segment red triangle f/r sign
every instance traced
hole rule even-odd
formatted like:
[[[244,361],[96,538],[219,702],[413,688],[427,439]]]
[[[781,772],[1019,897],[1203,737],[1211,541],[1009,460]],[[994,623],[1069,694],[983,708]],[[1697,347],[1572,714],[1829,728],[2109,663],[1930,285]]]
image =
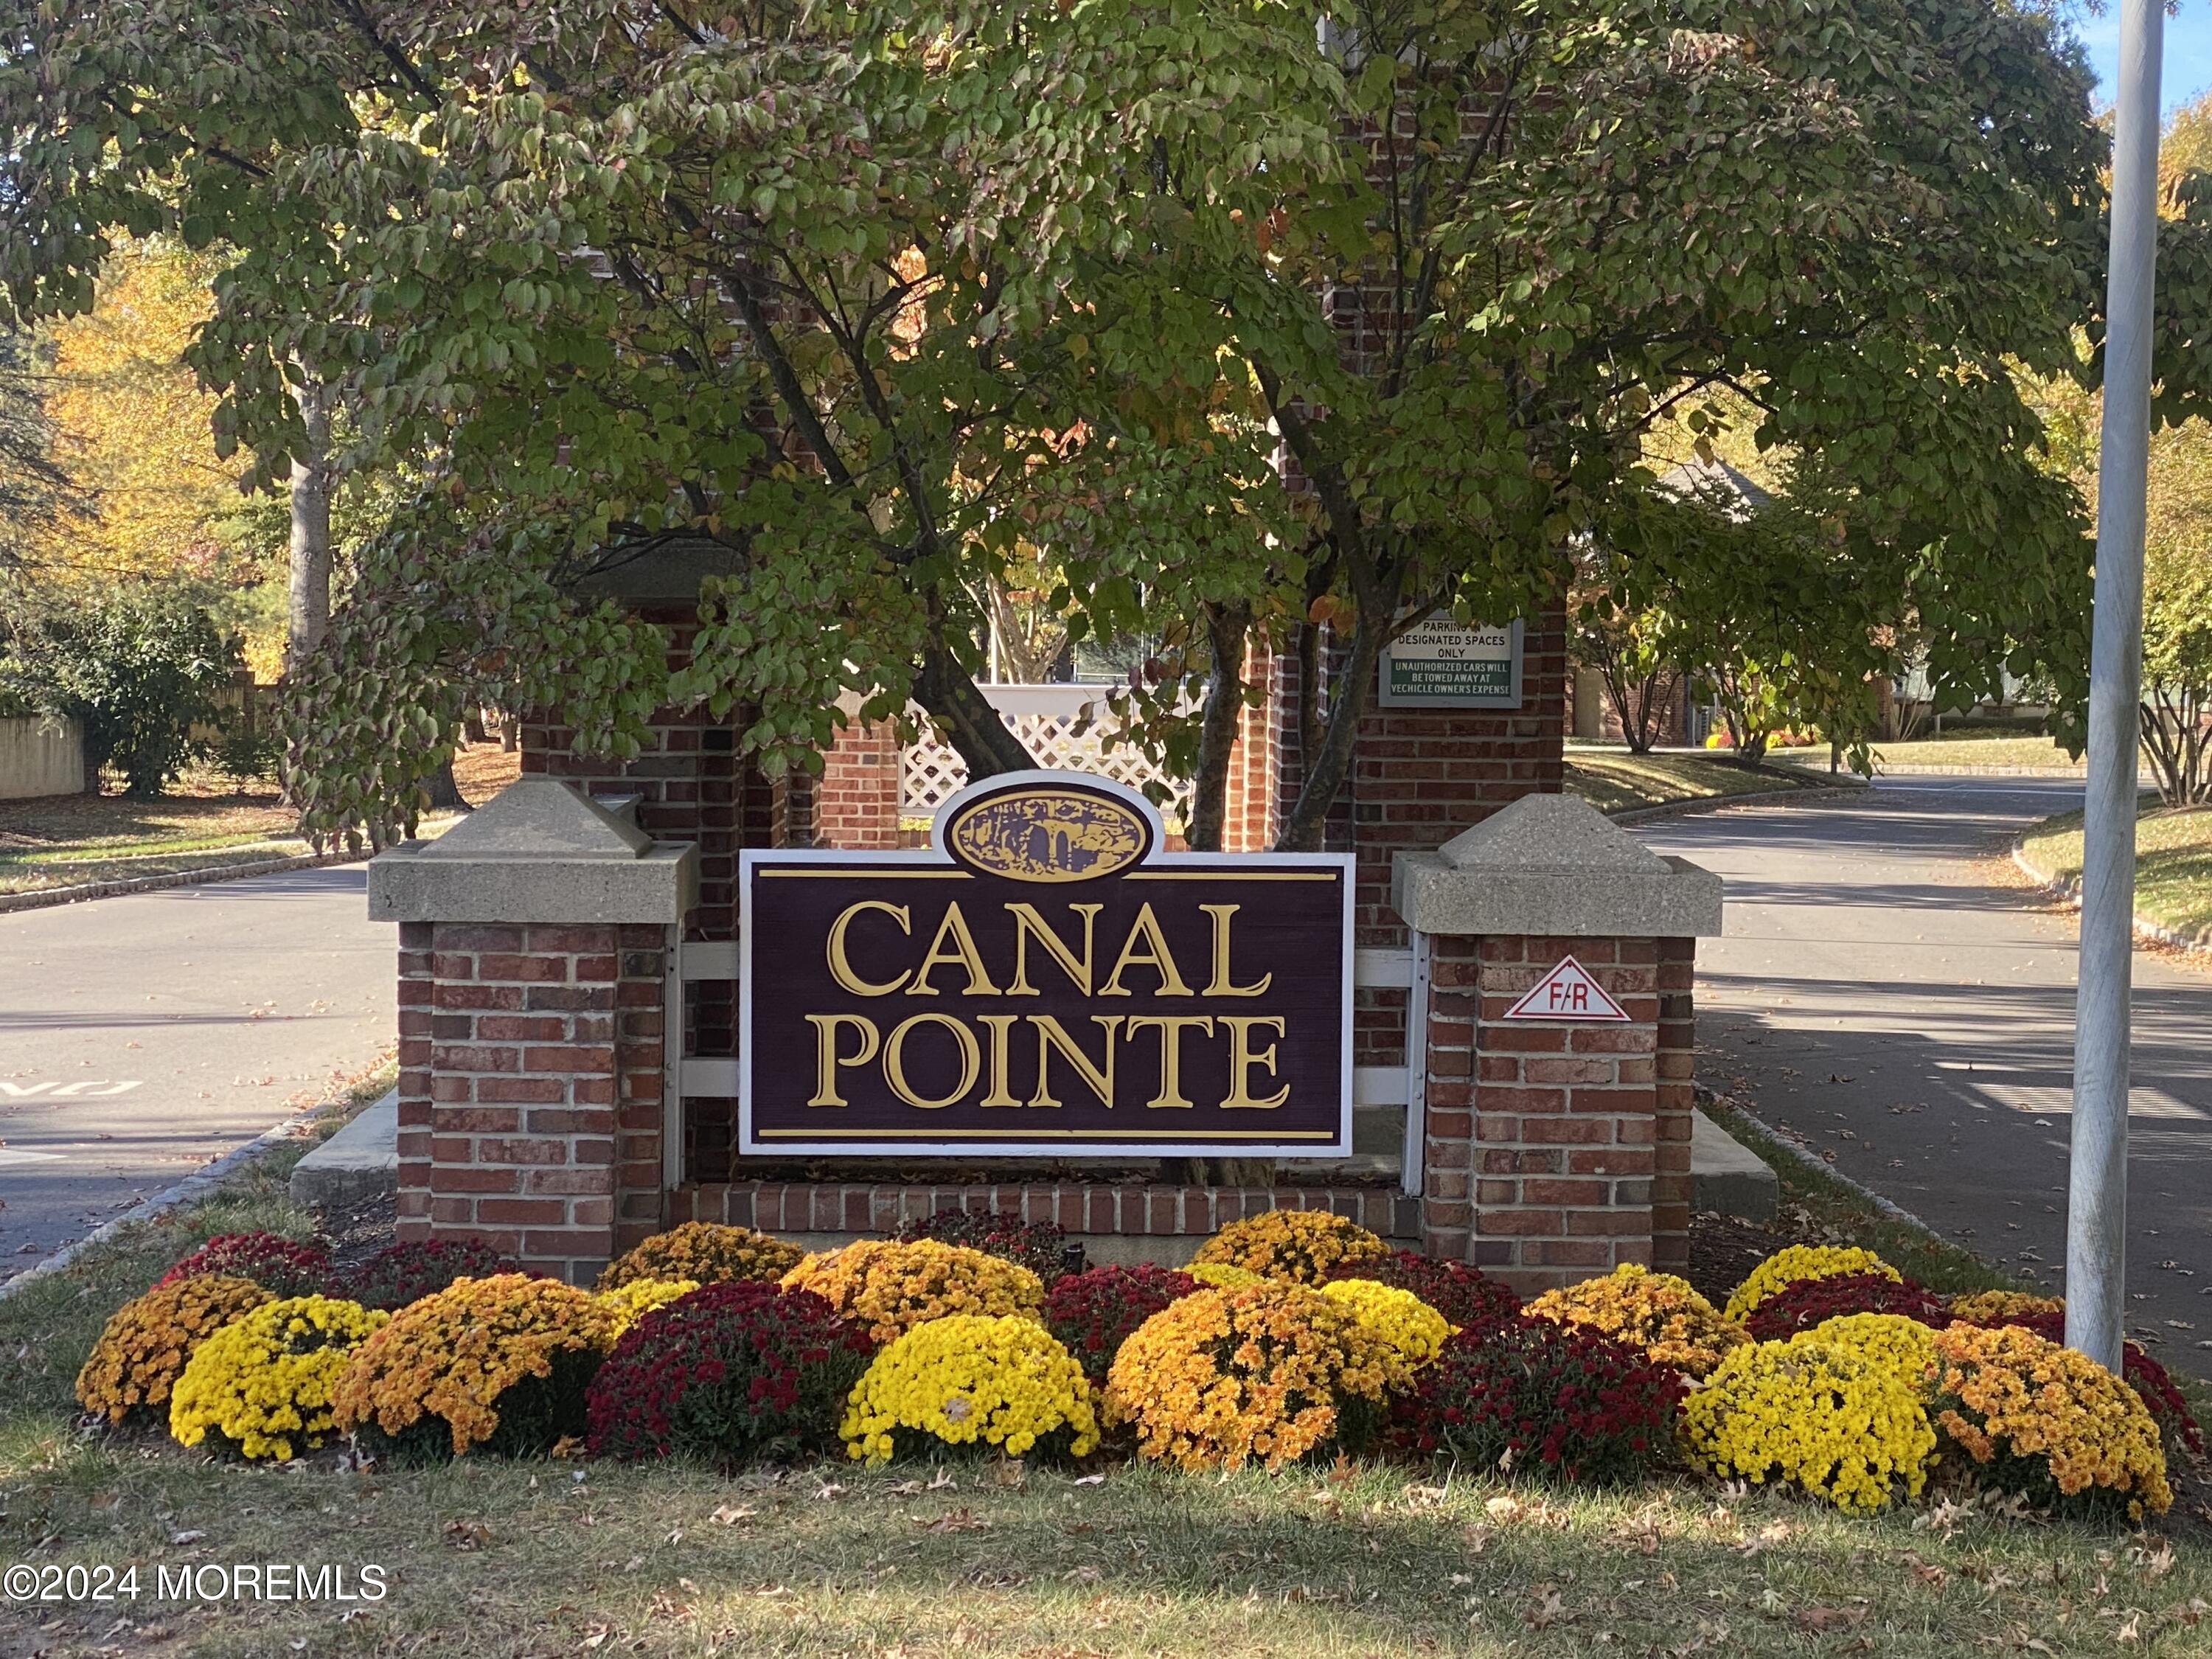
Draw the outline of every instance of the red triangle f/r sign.
[[[1571,955],[1562,959],[1504,1013],[1506,1020],[1626,1023],[1631,1017]]]

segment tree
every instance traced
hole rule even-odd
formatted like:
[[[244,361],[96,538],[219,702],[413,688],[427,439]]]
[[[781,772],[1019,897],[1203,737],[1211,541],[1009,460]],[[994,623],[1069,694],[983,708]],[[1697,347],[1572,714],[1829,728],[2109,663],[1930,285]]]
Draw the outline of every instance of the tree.
[[[1264,642],[1297,664],[1299,784],[1284,841],[1318,842],[1393,633],[1443,609],[1491,619],[1556,604],[1577,538],[1601,534],[1630,562],[1670,536],[1638,450],[1652,422],[1728,394],[1755,410],[1757,446],[1818,462],[1820,500],[1875,623],[1914,619],[1947,691],[2044,669],[2079,701],[2087,550],[2075,495],[2027,462],[2037,430],[2004,366],[2060,370],[2071,326],[2100,296],[2102,136],[2088,118],[2086,75],[2044,21],[1966,0],[1892,0],[1837,11],[1733,0],[1682,6],[1136,3],[709,8],[677,0],[559,0],[536,8],[369,0],[340,8],[126,0],[66,15],[9,0],[29,52],[0,64],[0,282],[27,314],[78,307],[114,227],[233,250],[193,360],[224,395],[219,420],[272,481],[307,450],[301,387],[344,386],[365,444],[420,478],[301,688],[319,784],[311,827],[380,833],[400,820],[465,705],[540,702],[617,754],[670,697],[747,712],[739,741],[766,766],[805,763],[835,732],[842,692],[881,719],[917,701],[981,773],[1027,761],[977,690],[991,583],[1043,548],[1069,634],[1159,641],[1128,702],[1139,739],[1194,775],[1194,839],[1212,835],[1249,652]],[[688,665],[672,677],[658,630],[566,599],[564,576],[593,550],[681,537],[724,553]],[[2166,289],[2167,395],[2187,400],[2211,373],[2185,282]],[[1678,563],[1712,553],[1704,589],[1720,593],[1728,538],[1673,536]],[[2195,220],[2183,221],[2173,259],[2212,272]]]
[[[58,522],[83,510],[66,468],[55,458],[53,424],[45,404],[51,366],[37,342],[27,334],[0,331],[0,580],[15,576],[40,559],[46,539]]]
[[[97,793],[100,768],[112,764],[125,773],[128,796],[158,797],[198,750],[190,730],[222,718],[213,695],[229,682],[239,656],[237,641],[222,634],[206,611],[161,589],[142,587],[112,594],[89,609],[50,617],[22,646],[28,692],[49,712],[82,723],[88,786]]]

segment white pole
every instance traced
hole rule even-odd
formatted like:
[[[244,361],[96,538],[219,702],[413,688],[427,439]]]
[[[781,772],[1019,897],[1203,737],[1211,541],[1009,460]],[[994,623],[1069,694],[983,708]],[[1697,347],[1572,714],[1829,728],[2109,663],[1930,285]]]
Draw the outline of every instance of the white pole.
[[[2124,1239],[2143,555],[2151,374],[2163,0],[2123,0],[2117,91],[2087,763],[2066,1280],[2067,1343],[2117,1372],[2121,1367],[2125,1306]]]

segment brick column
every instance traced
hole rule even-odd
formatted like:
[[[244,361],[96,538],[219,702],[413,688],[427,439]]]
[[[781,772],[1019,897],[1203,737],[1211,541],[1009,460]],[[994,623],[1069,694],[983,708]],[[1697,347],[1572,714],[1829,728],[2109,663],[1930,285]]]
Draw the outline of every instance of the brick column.
[[[530,1266],[580,1282],[662,1222],[667,950],[696,895],[696,851],[651,842],[631,824],[555,781],[526,777],[434,843],[413,842],[381,855],[370,865],[371,916],[399,921],[399,1238],[476,1237]]]
[[[402,962],[399,1238],[471,1236],[532,1266],[576,1278],[659,1224],[664,930],[647,924],[406,923]]]
[[[1401,857],[1393,888],[1401,915],[1429,940],[1425,1052],[1413,1060],[1424,1080],[1422,1235],[1428,1253],[1472,1262],[1527,1294],[1604,1273],[1626,1261],[1678,1270],[1687,1261],[1695,935],[1719,931],[1720,883],[1704,871],[1650,854],[1579,799],[1529,796],[1432,854]],[[1572,956],[1627,1018],[1513,1020],[1508,1012],[1567,956]]]

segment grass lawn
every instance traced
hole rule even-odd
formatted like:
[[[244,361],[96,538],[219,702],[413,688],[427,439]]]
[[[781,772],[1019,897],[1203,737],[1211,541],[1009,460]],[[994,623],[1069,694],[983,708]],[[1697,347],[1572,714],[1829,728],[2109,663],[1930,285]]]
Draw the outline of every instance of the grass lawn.
[[[267,785],[240,792],[227,779],[196,768],[157,800],[131,800],[118,794],[58,796],[0,802],[0,895],[219,867],[303,854],[309,849],[295,835],[296,816]],[[501,752],[495,744],[465,750],[456,761],[456,776],[465,799],[480,803],[514,778],[520,757]],[[445,821],[434,819],[426,828],[434,832]]]
[[[1790,791],[1806,785],[1795,775],[1767,769],[1747,770],[1727,762],[1679,753],[1635,755],[1619,749],[1569,747],[1565,755],[1565,787],[1604,812],[1722,797],[1747,796]]]
[[[264,1164],[201,1212],[137,1232],[0,1308],[0,1560],[138,1568],[143,1588],[159,1570],[272,1562],[380,1569],[388,1589],[374,1604],[139,1601],[0,1611],[0,1657],[108,1655],[732,1655],[1276,1656],[1656,1654],[1952,1656],[1969,1652],[2203,1654],[2212,1631],[2212,1551],[2202,1517],[2176,1514],[2148,1534],[2045,1522],[1953,1501],[1861,1521],[1785,1498],[1678,1478],[1617,1493],[1573,1493],[1384,1464],[1193,1478],[1122,1465],[1097,1474],[957,1461],[871,1473],[832,1464],[724,1478],[708,1469],[539,1461],[362,1473],[323,1458],[282,1469],[216,1465],[155,1435],[85,1436],[76,1425],[70,1380],[106,1315],[199,1237],[239,1227],[311,1228],[282,1195],[289,1156]],[[1983,1284],[1996,1277],[1957,1249],[1874,1222],[1850,1189],[1783,1165],[1785,1197],[1800,1227],[1846,1229],[1934,1283]]]
[[[2136,910],[2139,916],[2186,934],[2212,940],[2212,805],[2166,810],[2145,796],[2137,821]],[[2078,879],[2082,866],[2083,841],[2081,813],[2070,813],[2048,819],[2028,832],[2021,844],[2026,860],[2051,879]]]
[[[2083,763],[2066,752],[2052,738],[2008,732],[1966,732],[1906,742],[1876,744],[1877,766],[1902,767],[1990,766],[2080,769]],[[1825,771],[1828,755],[1826,747],[1771,752],[1769,760],[1800,767],[1816,766]]]

